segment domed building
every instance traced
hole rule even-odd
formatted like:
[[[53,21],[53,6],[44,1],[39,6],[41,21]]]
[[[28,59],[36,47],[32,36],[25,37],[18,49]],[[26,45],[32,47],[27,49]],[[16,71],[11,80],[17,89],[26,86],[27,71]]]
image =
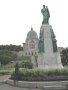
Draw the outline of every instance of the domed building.
[[[39,41],[37,33],[32,29],[34,28],[31,28],[31,29],[27,34],[26,40],[24,44],[23,42],[23,51],[20,51],[18,55],[19,56],[33,56],[31,55],[36,56],[38,55],[38,43]]]

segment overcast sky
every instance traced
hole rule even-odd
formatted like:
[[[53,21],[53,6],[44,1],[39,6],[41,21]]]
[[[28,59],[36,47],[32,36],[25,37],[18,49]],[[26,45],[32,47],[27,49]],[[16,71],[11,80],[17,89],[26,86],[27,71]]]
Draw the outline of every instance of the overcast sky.
[[[48,6],[50,13],[50,17],[49,22],[51,26],[52,24],[52,27],[56,36],[58,46],[67,47],[68,47],[68,0],[0,0],[0,45],[4,45],[8,44],[8,45],[12,44],[17,45],[22,45],[23,41],[24,43],[28,32],[29,31],[30,31],[32,25],[33,28],[37,33],[39,35],[40,28],[42,24],[43,17],[41,13],[41,11],[43,4],[46,6]]]

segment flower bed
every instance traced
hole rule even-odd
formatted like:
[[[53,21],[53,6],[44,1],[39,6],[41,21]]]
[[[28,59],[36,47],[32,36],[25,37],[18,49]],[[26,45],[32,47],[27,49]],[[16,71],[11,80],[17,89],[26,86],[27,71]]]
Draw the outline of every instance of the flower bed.
[[[23,69],[19,70],[18,74],[16,76],[14,71],[12,75],[11,74],[11,79],[15,80],[26,81],[50,81],[54,80],[52,81],[59,80],[68,80],[68,69],[64,68],[65,69],[49,69],[51,70],[45,69]]]

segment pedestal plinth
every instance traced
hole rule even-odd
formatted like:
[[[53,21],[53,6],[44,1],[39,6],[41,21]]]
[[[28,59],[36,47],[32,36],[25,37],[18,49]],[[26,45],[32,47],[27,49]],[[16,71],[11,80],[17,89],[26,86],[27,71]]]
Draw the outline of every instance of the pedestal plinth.
[[[40,51],[38,56],[38,68],[63,68],[62,63],[61,63],[61,58],[60,55],[58,52],[55,48],[56,48],[56,45],[54,45],[53,40],[55,40],[55,36],[54,36],[53,29],[52,29],[52,26],[48,24],[42,24],[41,28],[40,28],[40,32],[43,32],[43,45],[42,45],[42,48],[44,48],[44,51]],[[52,38],[53,36],[54,38]],[[52,40],[52,39],[54,39]],[[41,44],[41,43],[40,43]]]

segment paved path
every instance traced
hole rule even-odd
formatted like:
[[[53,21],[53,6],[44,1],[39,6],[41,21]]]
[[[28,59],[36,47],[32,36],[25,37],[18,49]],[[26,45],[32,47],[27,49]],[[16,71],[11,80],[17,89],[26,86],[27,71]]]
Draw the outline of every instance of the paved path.
[[[41,89],[36,89],[24,88],[17,87],[11,86],[7,84],[1,83],[0,86],[0,90],[43,90]],[[7,79],[7,78],[11,76],[9,75],[3,75],[5,76],[0,76],[0,82],[2,82],[2,81]]]
[[[15,87],[5,84],[1,84],[0,86],[0,90],[43,90],[41,89],[32,89],[28,88],[30,89],[26,88]]]
[[[11,76],[9,75],[2,75],[4,76],[0,76],[0,82],[2,82],[2,81],[7,79]]]

